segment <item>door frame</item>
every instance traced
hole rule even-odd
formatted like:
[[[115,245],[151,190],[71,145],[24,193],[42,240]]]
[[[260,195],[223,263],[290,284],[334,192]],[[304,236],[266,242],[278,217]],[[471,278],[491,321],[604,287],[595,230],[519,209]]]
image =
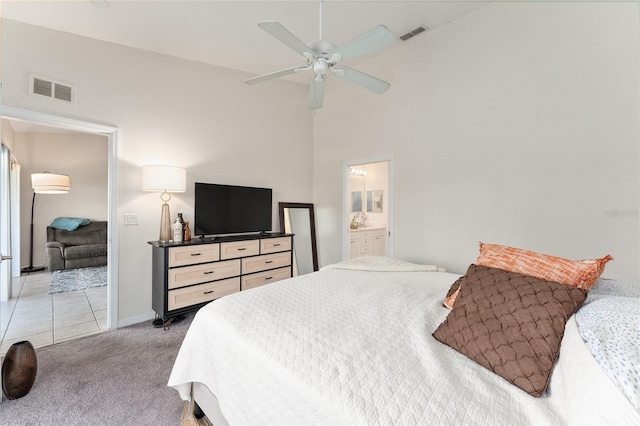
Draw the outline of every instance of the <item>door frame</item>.
[[[2,110],[2,118],[17,120],[93,134],[108,137],[108,232],[107,236],[108,242],[107,262],[108,266],[107,319],[107,329],[115,329],[118,325],[118,211],[119,202],[118,191],[118,159],[117,155],[118,139],[118,127],[89,121],[80,120],[52,114],[39,112],[3,105]]]
[[[346,201],[348,197],[350,173],[350,168],[359,165],[373,163],[388,162],[388,184],[388,218],[387,229],[388,233],[387,244],[387,256],[394,258],[394,209],[395,201],[394,160],[393,155],[386,155],[384,156],[345,161],[343,163],[343,179],[342,212],[342,260],[348,260],[349,246],[349,233],[350,215],[347,211]]]

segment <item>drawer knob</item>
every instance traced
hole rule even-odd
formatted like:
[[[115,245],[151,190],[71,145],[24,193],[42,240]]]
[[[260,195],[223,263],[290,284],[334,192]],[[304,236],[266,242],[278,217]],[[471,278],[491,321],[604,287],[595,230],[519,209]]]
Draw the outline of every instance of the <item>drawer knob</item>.
[[[200,253],[191,253],[190,256],[199,256],[202,254]]]
[[[236,249],[239,251],[243,251],[247,249],[243,247],[244,248],[240,248]]]
[[[207,271],[202,274],[206,275],[212,274],[215,272],[213,271]]]
[[[269,280],[273,278],[272,276],[268,276],[270,277],[265,277],[265,280]]]
[[[265,264],[269,264],[274,262],[271,260],[267,261],[265,261]]]
[[[214,293],[214,290],[211,290],[203,292],[203,294],[209,294]]]
[[[280,243],[277,243],[273,244],[274,247],[276,247],[280,246]]]

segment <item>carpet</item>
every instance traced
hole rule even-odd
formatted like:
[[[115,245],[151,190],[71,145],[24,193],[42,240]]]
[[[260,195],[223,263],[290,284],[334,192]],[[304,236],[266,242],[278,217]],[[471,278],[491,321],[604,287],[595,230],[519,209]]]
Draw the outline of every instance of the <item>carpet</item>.
[[[186,422],[185,404],[176,390],[167,386],[168,379],[180,346],[193,318],[193,313],[186,315],[185,320],[170,327],[167,331],[153,327],[150,321],[36,349],[38,368],[36,380],[30,392],[20,399],[3,401],[0,405],[0,426],[49,426],[53,425],[76,426],[97,425],[106,426],[177,426],[181,424],[184,412]],[[192,424],[200,426],[206,424],[191,418]]]
[[[107,265],[103,266],[63,270],[54,271],[51,281],[48,293],[51,294],[82,290],[95,287],[106,286],[108,281],[107,274]]]

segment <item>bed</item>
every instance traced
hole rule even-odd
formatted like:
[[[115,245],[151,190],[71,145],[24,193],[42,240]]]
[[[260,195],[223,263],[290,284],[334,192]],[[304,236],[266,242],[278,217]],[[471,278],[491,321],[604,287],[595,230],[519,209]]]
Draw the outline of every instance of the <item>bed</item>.
[[[418,265],[386,258],[342,262],[312,273],[221,298],[200,309],[184,339],[168,383],[177,390],[184,401],[194,399],[216,426],[227,424],[383,424],[452,424],[640,424],[637,364],[628,371],[632,382],[627,391],[612,378],[584,341],[574,315],[568,316],[562,337],[561,350],[542,396],[535,397],[435,338],[433,334],[452,312],[442,305],[444,297],[462,276],[427,265]],[[598,301],[616,297],[626,297],[631,301],[628,313],[637,312],[637,280],[620,290],[611,281],[601,285],[599,280],[591,293],[602,287],[604,291],[581,306],[583,311],[595,303],[595,312],[599,312]],[[631,350],[638,357],[636,325],[632,334]],[[602,324],[595,315],[587,315],[587,323]],[[599,329],[590,340],[598,342]]]

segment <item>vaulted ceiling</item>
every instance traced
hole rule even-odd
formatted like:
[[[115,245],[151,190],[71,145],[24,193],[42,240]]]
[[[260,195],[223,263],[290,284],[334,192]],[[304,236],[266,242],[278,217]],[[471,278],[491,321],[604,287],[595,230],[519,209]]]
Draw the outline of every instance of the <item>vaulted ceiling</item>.
[[[435,0],[347,0],[233,0],[229,1],[213,0],[178,1],[162,0],[48,0],[44,1],[2,0],[1,13],[4,18],[132,47],[243,71],[258,75],[304,64],[304,60],[295,52],[258,27],[259,21],[276,20],[304,42],[318,41],[321,31],[324,39],[340,45],[381,24],[387,26],[394,34],[396,41],[389,47],[353,61],[349,65],[355,68],[364,60],[411,41],[402,41],[399,37],[422,25],[428,28],[420,37],[489,4],[483,1]],[[49,132],[55,129],[14,121],[15,132]],[[308,85],[309,74],[303,73],[284,77]]]
[[[257,74],[262,74],[304,64],[303,59],[270,35],[258,28],[257,24],[264,20],[277,20],[304,42],[311,42],[319,39],[321,9],[323,38],[340,45],[380,24],[386,25],[397,39],[390,49],[405,42],[399,41],[400,36],[422,25],[434,30],[489,4],[483,1],[431,0],[393,1],[349,0],[299,0],[277,1],[272,0],[194,1],[125,1],[121,0],[21,1],[3,0],[1,13],[5,18],[129,46]]]

